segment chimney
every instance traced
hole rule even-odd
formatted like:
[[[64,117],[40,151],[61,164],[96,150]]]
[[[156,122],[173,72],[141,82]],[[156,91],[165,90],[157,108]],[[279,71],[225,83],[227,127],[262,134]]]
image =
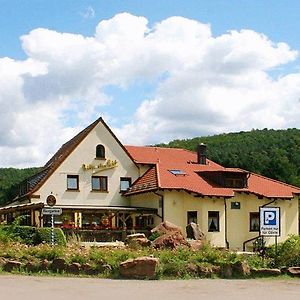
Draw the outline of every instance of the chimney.
[[[198,145],[197,150],[197,163],[199,164],[206,165],[206,150],[207,148],[205,144],[202,143]]]

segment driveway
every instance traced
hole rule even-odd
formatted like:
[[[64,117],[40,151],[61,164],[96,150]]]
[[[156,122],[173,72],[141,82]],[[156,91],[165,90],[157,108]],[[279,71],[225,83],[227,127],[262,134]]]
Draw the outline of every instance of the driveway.
[[[19,300],[33,300],[37,299],[42,300],[64,300],[68,299],[77,300],[81,299],[92,300],[114,299],[135,300],[133,299],[145,300],[149,299],[153,300],[160,299],[167,300],[212,299],[216,300],[220,299],[241,300],[249,299],[278,300],[286,299],[287,300],[300,299],[300,279],[282,280],[273,279],[255,280],[221,280],[217,279],[189,280],[172,280],[150,281],[124,280],[114,280],[91,278],[44,277],[26,276],[0,275],[0,299]]]

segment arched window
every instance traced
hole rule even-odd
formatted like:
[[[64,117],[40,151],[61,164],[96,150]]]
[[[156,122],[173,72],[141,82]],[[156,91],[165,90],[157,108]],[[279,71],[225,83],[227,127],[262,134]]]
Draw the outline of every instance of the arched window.
[[[98,146],[97,144],[96,151],[96,158],[99,158],[104,159],[105,157],[105,147],[103,145],[99,144]]]

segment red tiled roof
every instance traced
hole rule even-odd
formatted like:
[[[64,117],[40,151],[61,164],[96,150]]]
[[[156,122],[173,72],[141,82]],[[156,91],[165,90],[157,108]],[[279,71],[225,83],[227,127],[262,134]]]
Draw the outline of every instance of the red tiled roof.
[[[158,189],[158,184],[157,177],[156,166],[154,166],[145,172],[145,174],[136,180],[126,193],[126,195],[136,194],[139,193],[143,192],[147,192]]]
[[[234,191],[247,192],[270,198],[291,198],[295,194],[300,194],[300,188],[296,187],[271,179],[236,168],[225,168],[218,164],[208,159],[206,165],[197,164],[197,153],[183,149],[152,147],[130,146],[125,146],[128,151],[136,163],[145,164],[153,164],[157,168],[151,168],[151,178],[146,174],[133,184],[130,190],[130,194],[136,193],[134,189],[136,188],[139,193],[148,189],[143,189],[140,183],[144,181],[150,184],[149,180],[153,180],[151,183],[152,187],[156,186],[161,189],[177,189],[195,193],[199,195],[211,196],[234,197]],[[248,183],[248,187],[243,189],[231,188],[225,188],[206,180],[201,176],[201,172],[224,172],[249,173]],[[170,170],[181,170],[183,174],[175,175],[170,172]],[[154,170],[156,170],[156,181],[154,182]],[[139,183],[139,189],[134,186]]]

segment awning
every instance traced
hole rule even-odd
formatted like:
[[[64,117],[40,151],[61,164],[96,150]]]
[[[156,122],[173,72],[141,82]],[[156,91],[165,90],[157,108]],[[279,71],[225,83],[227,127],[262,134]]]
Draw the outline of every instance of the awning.
[[[44,203],[40,202],[38,203],[30,203],[15,205],[7,206],[0,208],[0,214],[8,213],[18,211],[30,210],[43,208],[44,207]]]
[[[114,212],[112,213],[121,212],[126,213],[131,212],[144,213],[153,214],[157,214],[158,212],[156,208],[138,207],[111,206],[84,205],[56,205],[53,207],[62,209],[67,210],[85,212],[83,211],[90,212],[94,211],[101,212]],[[0,214],[8,213],[18,211],[40,209],[44,207],[49,207],[42,202],[37,203],[31,203],[8,206],[0,208]]]
[[[103,211],[107,212],[107,211],[116,213],[117,212],[125,212],[123,213],[129,212],[148,213],[157,214],[158,210],[156,208],[138,207],[134,207],[114,206],[107,206],[87,205],[55,205],[55,208],[61,208],[64,210],[85,211],[89,212],[94,211]]]

